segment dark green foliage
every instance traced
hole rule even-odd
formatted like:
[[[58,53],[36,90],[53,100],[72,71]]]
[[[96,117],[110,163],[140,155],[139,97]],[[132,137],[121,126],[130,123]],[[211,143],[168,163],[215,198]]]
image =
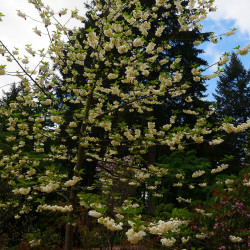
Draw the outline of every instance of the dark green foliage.
[[[204,200],[209,197],[210,197],[211,193],[208,187],[199,188],[198,184],[210,181],[209,176],[206,174],[210,172],[210,165],[208,160],[204,158],[197,157],[197,153],[194,150],[186,152],[182,151],[178,151],[174,152],[169,155],[163,156],[159,159],[159,166],[168,168],[168,173],[162,181],[160,189],[162,190],[163,197],[158,201],[166,204],[172,203],[178,207],[183,206],[179,204],[187,205],[187,203],[178,203],[176,199],[179,196],[186,199],[191,198],[192,202]],[[206,173],[200,177],[196,178],[192,178],[192,174],[198,170],[204,170]],[[174,187],[173,183],[182,183],[182,187]],[[182,174],[183,178],[177,179],[175,174]],[[195,186],[194,190],[189,188],[190,184],[191,185]]]
[[[30,214],[27,216],[23,216],[22,215],[20,219],[16,219],[13,217],[17,214],[17,210],[13,205],[12,207],[7,209],[8,208],[1,207],[0,210],[0,248],[2,249],[6,249],[3,247],[8,247],[7,249],[12,246],[18,246],[18,245],[28,232],[32,232],[34,229],[34,224],[35,216],[34,214]],[[0,182],[0,200],[4,200],[8,197],[10,199],[14,196],[9,187],[8,183],[1,181]],[[20,202],[22,201],[22,197],[20,197]]]

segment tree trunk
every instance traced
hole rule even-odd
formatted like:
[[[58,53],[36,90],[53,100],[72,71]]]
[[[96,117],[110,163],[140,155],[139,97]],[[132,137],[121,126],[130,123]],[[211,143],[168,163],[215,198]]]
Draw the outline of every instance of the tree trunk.
[[[78,184],[75,185],[71,187],[71,188],[69,201],[73,208],[73,211],[69,212],[67,218],[68,216],[68,220],[66,226],[65,241],[65,245],[64,250],[72,250],[73,248],[73,243],[74,245],[73,238],[74,234],[73,231],[72,220],[73,220],[76,207],[77,199],[77,192]],[[77,173],[82,167],[84,159],[84,151],[82,146],[80,145],[79,144],[78,151],[78,158],[75,169],[75,171],[76,169],[75,176],[79,176],[79,174]]]
[[[69,201],[73,208],[73,211],[69,212],[68,215],[68,220],[66,226],[65,241],[65,245],[64,250],[72,250],[74,245],[73,238],[74,234],[73,230],[72,221],[73,220],[77,202],[77,198],[78,188],[79,183],[77,183],[77,184],[71,187]],[[81,125],[80,131],[79,135],[80,139],[82,138],[87,126],[86,122],[88,118],[89,114],[90,107],[95,87],[95,85],[94,85],[90,94],[88,97],[85,114],[83,121]],[[74,176],[80,177],[78,172],[83,168],[84,159],[85,157],[84,152],[84,148],[83,148],[80,143],[78,146],[77,159],[76,165],[74,169]]]
[[[154,146],[152,147],[150,147],[148,151],[148,163],[150,164],[154,164],[156,160],[156,147]],[[149,190],[148,195],[147,210],[147,214],[153,214],[154,209],[154,205],[153,201],[152,192],[150,191]]]
[[[70,203],[73,207],[73,211],[69,212],[67,218],[68,219],[66,225],[65,241],[65,245],[64,250],[72,250],[74,246],[73,238],[74,235],[73,230],[72,221],[74,217],[75,209],[76,205],[77,193],[76,186],[72,186],[70,194]]]
[[[64,249],[67,250],[72,250],[73,248],[73,226],[69,223],[67,223],[66,226],[65,244],[65,245]]]

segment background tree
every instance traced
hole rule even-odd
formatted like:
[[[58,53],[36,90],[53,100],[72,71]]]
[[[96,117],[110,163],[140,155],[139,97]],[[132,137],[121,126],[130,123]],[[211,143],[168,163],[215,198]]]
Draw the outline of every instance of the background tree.
[[[236,53],[232,53],[232,55],[229,64],[226,65],[224,69],[224,73],[219,77],[219,81],[217,83],[216,94],[213,95],[217,103],[216,110],[216,114],[219,120],[223,120],[225,116],[229,117],[233,117],[231,124],[238,125],[247,121],[250,117],[250,70],[246,70],[238,57]],[[219,146],[217,153],[222,154],[233,155],[234,159],[232,160],[232,164],[236,166],[237,163],[245,164],[249,161],[246,156],[245,152],[247,141],[247,134],[248,133],[244,132],[239,134],[230,134],[225,136],[223,145]]]
[[[16,100],[16,97],[20,94],[22,93],[23,89],[22,85],[17,83],[12,83],[9,91],[3,91],[3,94],[1,98],[0,99],[0,107],[5,107],[7,108],[12,101]]]

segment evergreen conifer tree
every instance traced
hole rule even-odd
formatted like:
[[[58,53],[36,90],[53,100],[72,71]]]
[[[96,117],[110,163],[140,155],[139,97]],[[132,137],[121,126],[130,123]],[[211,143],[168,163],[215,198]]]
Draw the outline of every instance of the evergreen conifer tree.
[[[235,53],[233,53],[230,60],[229,64],[225,66],[224,73],[219,77],[219,81],[217,83],[216,94],[214,94],[215,99],[217,104],[216,112],[219,120],[223,120],[225,116],[235,118],[231,121],[234,125],[238,125],[247,121],[250,117],[250,105],[249,107],[250,99],[250,70],[246,70],[239,59]],[[221,149],[224,153],[233,155],[235,164],[246,160],[244,149],[246,145],[247,141],[246,133],[240,133],[242,134],[229,135],[225,138],[225,142],[221,145]]]
[[[18,94],[22,93],[23,89],[23,86],[20,84],[12,83],[9,91],[5,92],[4,90],[3,93],[3,94],[0,100],[0,107],[8,107],[11,101],[14,101],[18,95]]]

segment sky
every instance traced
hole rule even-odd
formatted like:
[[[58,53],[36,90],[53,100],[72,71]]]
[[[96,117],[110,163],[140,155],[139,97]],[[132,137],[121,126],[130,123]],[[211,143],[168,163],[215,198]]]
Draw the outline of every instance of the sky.
[[[203,32],[208,32],[212,31],[216,34],[222,34],[231,29],[235,27],[237,30],[235,34],[231,36],[227,37],[224,36],[222,40],[218,44],[206,43],[202,46],[205,52],[203,56],[202,56],[210,65],[218,61],[221,56],[224,52],[232,52],[235,47],[239,45],[241,49],[250,42],[250,17],[249,13],[250,7],[250,0],[216,0],[214,4],[218,7],[216,12],[211,12],[207,19],[201,23],[204,27]],[[214,100],[212,94],[215,90],[218,78],[207,81],[207,92],[209,100]],[[246,69],[250,69],[250,54],[239,57],[243,64]],[[207,73],[213,73],[216,69],[217,65],[209,69]]]
[[[238,29],[235,35],[229,37],[225,37],[216,45],[209,43],[205,43],[201,46],[205,52],[202,56],[210,65],[218,61],[221,56],[224,52],[229,52],[233,51],[233,48],[239,45],[243,48],[247,44],[250,42],[250,17],[249,13],[250,7],[250,0],[216,0],[217,11],[210,13],[208,18],[201,23],[204,27],[203,32],[212,31],[217,35],[224,33],[235,27]],[[30,19],[25,21],[24,19],[19,17],[16,10],[20,10],[31,17],[36,17],[37,13],[33,6],[27,2],[29,0],[0,0],[0,12],[4,14],[3,20],[0,24],[0,38],[12,51],[14,47],[18,47],[22,51],[26,44],[32,44],[32,48],[37,49],[47,48],[49,44],[48,37],[45,35],[41,37],[37,36],[33,31],[32,28],[36,27],[40,28],[39,23],[34,22]],[[50,5],[55,12],[65,8],[72,10],[76,8],[80,10],[80,14],[85,12],[83,3],[91,0],[43,0],[44,3]],[[0,97],[3,90],[7,91],[11,83],[17,80],[9,76],[0,76]],[[215,91],[217,79],[207,81],[207,88],[208,100],[213,100],[212,94]],[[250,69],[250,55],[239,57],[246,69]],[[71,21],[67,24],[71,27],[80,25],[81,24]],[[15,64],[11,63],[10,71],[16,71],[17,67]],[[216,67],[212,67],[205,73],[213,73]],[[0,64],[8,64],[0,56]],[[35,67],[36,62],[34,57],[33,62]],[[61,17],[62,23],[66,22]]]

